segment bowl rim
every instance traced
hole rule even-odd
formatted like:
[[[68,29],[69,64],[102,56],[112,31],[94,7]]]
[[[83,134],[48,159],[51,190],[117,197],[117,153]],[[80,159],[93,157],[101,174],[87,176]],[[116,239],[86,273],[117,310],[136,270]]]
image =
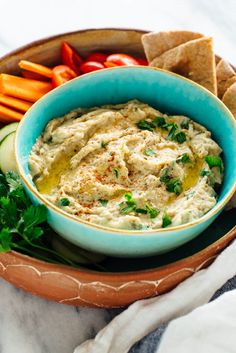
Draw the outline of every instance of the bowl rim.
[[[209,219],[221,210],[231,198],[236,190],[236,179],[231,188],[221,201],[216,203],[214,207],[201,217],[194,221],[176,226],[172,227],[152,229],[142,230],[129,230],[112,228],[86,221],[64,211],[46,199],[37,189],[37,188],[30,184],[25,175],[26,174],[23,167],[20,162],[20,159],[18,155],[18,140],[23,123],[27,120],[32,110],[44,100],[60,91],[62,87],[73,85],[74,81],[86,79],[89,76],[99,75],[108,69],[105,68],[97,71],[88,73],[75,78],[56,88],[46,94],[33,104],[33,106],[28,110],[19,124],[16,133],[14,147],[14,151],[18,172],[25,185],[33,195],[51,210],[55,212],[61,216],[92,229],[97,229],[97,231],[102,231],[106,234],[113,233],[124,238],[124,235],[141,237],[142,236],[148,237],[149,236],[159,236],[164,233],[183,230],[200,224]],[[202,90],[210,98],[214,100],[227,117],[227,119],[231,120],[236,129],[236,120],[230,111],[220,99],[207,89],[195,82],[178,74],[166,70],[147,66],[138,65],[136,66],[125,66],[109,68],[109,71],[125,70],[129,69],[134,70],[138,68],[145,70],[157,71],[176,78],[190,84],[199,90]]]

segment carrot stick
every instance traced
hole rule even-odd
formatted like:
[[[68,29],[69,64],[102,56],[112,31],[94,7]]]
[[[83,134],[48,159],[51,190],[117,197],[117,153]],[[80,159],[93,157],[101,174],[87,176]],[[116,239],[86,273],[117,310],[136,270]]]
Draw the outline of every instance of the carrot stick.
[[[47,82],[42,82],[40,81],[27,79],[19,77],[6,74],[0,74],[0,93],[18,98],[32,102],[36,101],[53,88],[51,83]]]
[[[44,76],[51,78],[52,76],[52,70],[49,68],[40,64],[37,64],[29,61],[23,60],[22,59],[19,63],[19,67],[22,69],[39,74],[43,76]]]
[[[0,121],[4,123],[9,123],[15,121],[19,121],[23,118],[24,114],[15,111],[0,104]]]
[[[24,78],[36,80],[43,81],[47,81],[51,80],[47,77],[30,71],[21,70],[23,71],[21,73]]]
[[[11,108],[22,111],[22,112],[26,112],[32,105],[32,103],[26,101],[11,97],[1,94],[0,95],[0,103]]]

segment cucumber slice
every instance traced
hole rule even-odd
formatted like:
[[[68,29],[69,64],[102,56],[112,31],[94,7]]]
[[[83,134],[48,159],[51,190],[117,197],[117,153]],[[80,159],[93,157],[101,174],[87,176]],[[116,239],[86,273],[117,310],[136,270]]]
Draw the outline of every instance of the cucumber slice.
[[[0,168],[3,173],[5,173],[9,171],[12,171],[17,172],[17,169],[15,157],[14,148],[15,132],[12,132],[5,137],[0,145]]]
[[[8,135],[13,132],[15,132],[18,126],[18,123],[12,123],[8,125],[3,127],[4,128],[0,129],[0,145],[1,143],[7,135]]]

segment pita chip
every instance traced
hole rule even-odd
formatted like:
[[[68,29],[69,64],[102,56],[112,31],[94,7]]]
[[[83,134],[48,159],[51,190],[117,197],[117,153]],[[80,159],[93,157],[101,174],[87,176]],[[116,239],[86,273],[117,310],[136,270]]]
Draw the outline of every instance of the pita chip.
[[[147,59],[150,62],[155,58],[161,55],[165,52],[178,46],[191,40],[203,37],[203,34],[187,31],[170,31],[168,32],[154,32],[148,33],[142,36],[142,42]]]
[[[150,64],[151,66],[163,69],[174,72],[190,79],[194,81],[203,86],[213,93],[217,94],[216,76],[215,61],[215,57],[213,51],[213,47],[212,38],[203,37],[198,39],[192,40],[180,45],[177,47],[165,52],[160,56],[154,59]]]
[[[218,97],[221,98],[222,98],[227,89],[235,82],[236,82],[236,73],[231,66],[226,60],[223,59],[217,64],[216,69],[217,84],[218,92]]]
[[[236,118],[236,82],[233,84],[228,88],[223,96],[222,101],[228,108],[231,111],[235,118]]]

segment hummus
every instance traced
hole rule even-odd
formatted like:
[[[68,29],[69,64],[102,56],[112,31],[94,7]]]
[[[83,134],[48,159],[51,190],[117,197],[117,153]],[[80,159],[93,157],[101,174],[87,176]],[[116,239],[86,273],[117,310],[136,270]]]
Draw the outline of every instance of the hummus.
[[[29,160],[30,172],[39,192],[50,201],[65,211],[78,217],[79,219],[113,228],[135,230],[153,229],[184,224],[198,219],[211,209],[216,204],[218,190],[223,178],[223,164],[220,157],[221,149],[211,137],[211,133],[202,126],[184,116],[171,116],[163,114],[150,106],[134,99],[124,104],[75,110],[61,117],[51,120],[33,147]]]

